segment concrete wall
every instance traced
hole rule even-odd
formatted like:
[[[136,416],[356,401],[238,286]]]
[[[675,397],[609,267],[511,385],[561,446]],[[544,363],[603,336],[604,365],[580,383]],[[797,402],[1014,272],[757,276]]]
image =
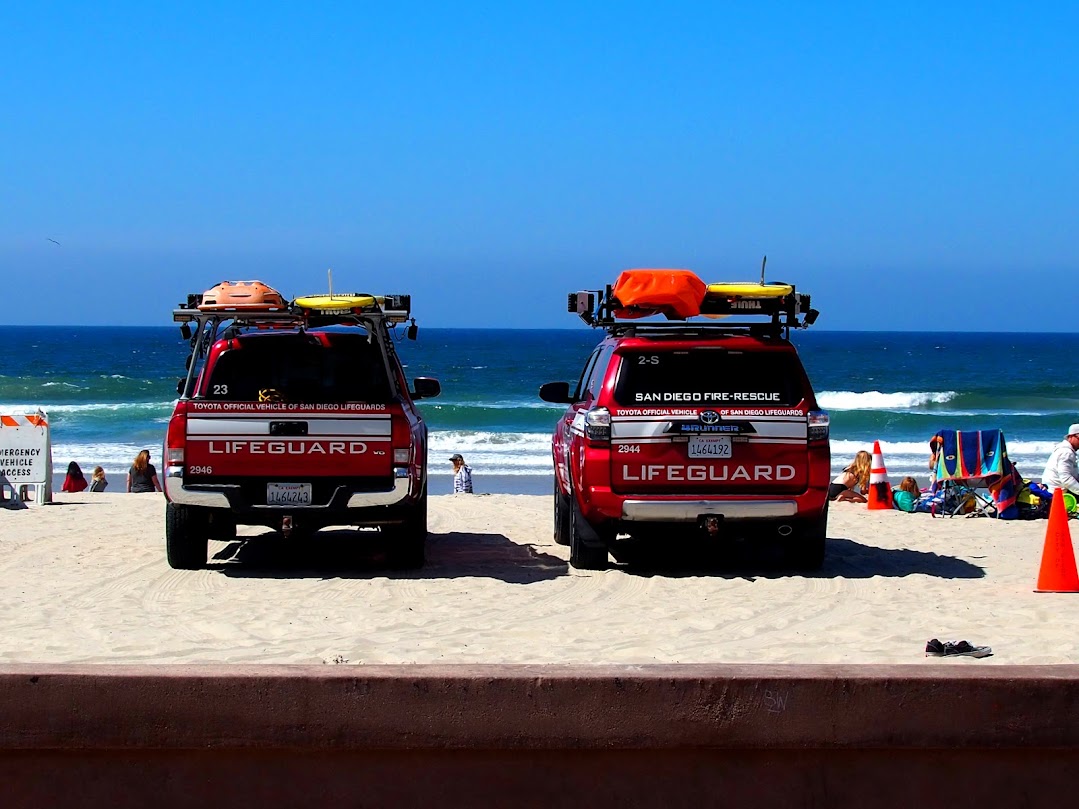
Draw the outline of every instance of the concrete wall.
[[[1031,667],[989,666],[965,659],[914,666],[328,666],[314,667],[244,666],[193,667],[15,666],[0,669],[0,783],[3,807],[84,806],[380,806],[454,805],[485,806],[801,806],[1070,805],[1079,782],[1079,666]]]

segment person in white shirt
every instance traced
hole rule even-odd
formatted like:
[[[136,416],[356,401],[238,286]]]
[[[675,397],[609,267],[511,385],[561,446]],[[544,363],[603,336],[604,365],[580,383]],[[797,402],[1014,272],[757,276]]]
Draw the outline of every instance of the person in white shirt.
[[[1079,448],[1079,423],[1070,424],[1068,433],[1062,442],[1055,447],[1048,460],[1042,478],[1042,484],[1051,491],[1058,487],[1079,496],[1079,466],[1076,453]]]
[[[455,453],[448,459],[452,462],[454,471],[454,493],[473,493],[473,489],[471,473],[471,468],[465,464],[463,457],[459,454]]]

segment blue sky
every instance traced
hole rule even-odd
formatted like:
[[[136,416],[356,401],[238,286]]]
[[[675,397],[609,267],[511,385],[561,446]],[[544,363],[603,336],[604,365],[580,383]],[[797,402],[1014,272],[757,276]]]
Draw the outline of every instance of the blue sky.
[[[754,278],[767,252],[770,279],[797,283],[822,311],[818,328],[904,330],[1075,330],[1068,287],[1079,268],[1079,6],[1072,4],[533,3],[187,4],[34,3],[0,11],[0,269],[9,279],[0,323],[166,325],[174,303],[225,278],[260,278],[293,295],[322,291],[329,266],[338,289],[411,293],[420,323],[429,326],[572,327],[565,292],[608,284],[626,266],[688,266],[710,281]]]

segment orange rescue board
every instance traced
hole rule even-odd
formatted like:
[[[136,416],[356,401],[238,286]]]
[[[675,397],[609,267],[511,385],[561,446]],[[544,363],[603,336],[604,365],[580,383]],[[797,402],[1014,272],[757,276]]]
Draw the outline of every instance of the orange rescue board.
[[[686,318],[698,315],[708,287],[693,271],[674,269],[632,269],[621,272],[613,288],[613,295],[624,308],[615,313],[617,317],[630,318],[662,313],[678,318]]]
[[[237,310],[253,310],[270,311],[285,308],[285,301],[280,292],[258,280],[249,281],[223,281],[205,292],[201,303],[197,308],[202,311]]]

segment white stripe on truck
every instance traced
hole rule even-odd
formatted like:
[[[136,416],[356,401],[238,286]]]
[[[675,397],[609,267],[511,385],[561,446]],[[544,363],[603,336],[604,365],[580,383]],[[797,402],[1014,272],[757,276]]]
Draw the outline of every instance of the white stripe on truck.
[[[369,438],[373,440],[384,439],[388,440],[392,431],[391,420],[389,416],[374,418],[311,418],[300,415],[290,416],[283,415],[273,418],[205,418],[189,416],[187,420],[187,433],[188,437],[207,436],[270,436],[270,422],[305,422],[308,426],[307,436],[274,436],[276,437],[297,439],[317,437],[348,436]]]

